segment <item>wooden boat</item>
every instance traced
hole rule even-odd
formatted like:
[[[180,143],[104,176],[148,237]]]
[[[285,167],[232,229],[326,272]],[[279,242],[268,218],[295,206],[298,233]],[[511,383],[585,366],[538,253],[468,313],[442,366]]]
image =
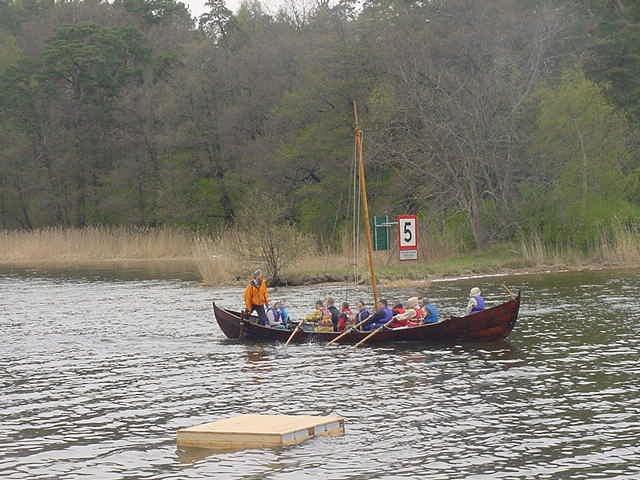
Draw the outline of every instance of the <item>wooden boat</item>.
[[[335,343],[346,344],[376,343],[381,344],[401,342],[441,342],[464,341],[492,341],[506,338],[515,327],[520,305],[520,291],[517,296],[513,296],[509,301],[469,316],[459,317],[451,317],[438,323],[392,329],[384,327],[371,332],[352,329],[345,335],[335,332],[313,332],[300,329],[296,331],[268,327],[259,324],[257,317],[242,318],[241,313],[221,308],[213,304],[215,318],[225,335],[230,338],[254,341],[301,342],[330,342],[335,339]],[[374,306],[378,303],[379,295],[373,261],[373,245],[367,199],[362,139],[362,131],[358,125],[357,107],[354,100],[353,105],[355,126],[354,137],[355,142],[353,218],[354,231],[360,220],[357,213],[357,197],[360,196],[367,243],[367,256]],[[357,253],[354,280],[357,285]],[[356,175],[359,185],[359,193],[356,188]],[[356,252],[358,242],[355,240]]]
[[[438,323],[393,329],[385,328],[368,341],[372,344],[392,344],[398,342],[448,343],[455,341],[493,341],[505,338],[511,333],[516,323],[520,305],[520,291],[517,296],[504,303],[477,313],[462,317],[451,317]],[[243,318],[240,312],[220,308],[214,303],[213,308],[216,321],[223,332],[228,338],[246,341],[280,342],[285,343],[293,331],[260,325],[257,317]],[[310,332],[301,330],[293,337],[292,342],[301,343],[331,341],[340,334],[335,332]],[[355,344],[372,332],[354,331],[340,338],[336,343],[345,344]]]

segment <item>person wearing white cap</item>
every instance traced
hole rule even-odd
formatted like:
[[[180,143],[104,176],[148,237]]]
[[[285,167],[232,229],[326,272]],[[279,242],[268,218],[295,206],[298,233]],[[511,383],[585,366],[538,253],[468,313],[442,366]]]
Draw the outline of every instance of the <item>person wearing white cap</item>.
[[[467,307],[466,313],[467,315],[479,312],[485,309],[485,301],[481,294],[481,290],[477,287],[473,287],[470,291],[469,297],[469,301]]]

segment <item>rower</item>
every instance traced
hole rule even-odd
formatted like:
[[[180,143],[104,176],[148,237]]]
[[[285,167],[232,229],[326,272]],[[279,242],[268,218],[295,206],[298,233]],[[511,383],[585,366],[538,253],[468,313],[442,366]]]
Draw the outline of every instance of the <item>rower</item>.
[[[423,319],[424,324],[430,324],[439,322],[439,310],[433,303],[432,304],[426,296],[423,300],[424,310],[425,315]]]
[[[386,299],[382,299],[378,301],[376,313],[372,317],[370,321],[364,326],[363,330],[373,330],[384,325],[393,318],[393,314],[392,310],[388,307],[388,303]]]
[[[335,305],[335,300],[331,297],[327,297],[326,302],[326,308],[327,312],[331,315],[331,319],[333,331],[338,331],[338,324],[340,312]]]
[[[329,332],[333,331],[333,325],[331,319],[331,315],[324,305],[322,301],[318,300],[315,305],[314,311],[309,314],[305,317],[305,323],[312,327],[315,331],[320,332]]]
[[[395,305],[392,310],[395,316],[396,315],[400,315],[405,313],[405,309],[402,303],[399,303]],[[407,306],[407,308],[412,308],[408,306]]]
[[[390,324],[390,328],[396,328],[412,326],[416,326],[421,323],[418,318],[418,313],[419,301],[418,297],[410,297],[406,303],[407,307],[405,310],[403,307],[403,312],[399,314],[394,315],[394,321]]]
[[[281,314],[280,307],[281,305],[279,301],[276,301],[267,309],[266,314],[268,322],[268,326],[274,328],[278,328],[282,329],[285,328]]]
[[[357,324],[362,321],[366,319],[370,316],[370,313],[363,300],[359,300],[356,305],[358,311],[357,312],[354,318],[354,323]]]
[[[344,312],[341,312],[339,316],[337,327],[337,331],[339,332],[343,332],[349,324],[350,320],[350,318],[348,314]]]
[[[285,300],[281,300],[279,303],[278,311],[279,309],[280,318],[285,328],[289,328],[289,324],[291,320],[290,317],[287,305]]]

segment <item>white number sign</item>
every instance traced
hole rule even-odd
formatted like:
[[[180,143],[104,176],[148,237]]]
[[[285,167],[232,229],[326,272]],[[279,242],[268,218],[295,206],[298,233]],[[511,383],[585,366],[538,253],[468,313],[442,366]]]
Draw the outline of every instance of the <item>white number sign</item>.
[[[416,218],[402,218],[399,220],[400,234],[400,242],[399,244],[401,248],[417,248],[416,225]]]
[[[417,230],[417,219],[416,215],[401,215],[397,217],[398,225],[398,236],[399,258],[401,261],[408,260],[417,260],[417,249],[418,245]]]

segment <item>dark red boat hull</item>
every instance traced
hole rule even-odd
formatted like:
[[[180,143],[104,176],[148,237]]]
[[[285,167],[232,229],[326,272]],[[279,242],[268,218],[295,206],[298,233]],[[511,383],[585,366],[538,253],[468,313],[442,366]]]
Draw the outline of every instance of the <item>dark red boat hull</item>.
[[[505,338],[511,333],[516,323],[520,305],[520,292],[518,296],[502,304],[468,316],[460,317],[451,317],[438,323],[409,328],[384,329],[367,342],[373,344],[392,344],[398,342],[440,342],[444,343],[454,341],[493,341]],[[252,341],[286,342],[292,330],[276,329],[259,325],[255,316],[250,320],[242,318],[240,312],[223,309],[213,303],[213,307],[216,320],[222,331],[228,338]],[[328,342],[340,334],[332,332],[322,333],[299,331],[292,341],[297,343],[316,342]],[[353,331],[336,342],[343,344],[355,344],[371,332]]]

